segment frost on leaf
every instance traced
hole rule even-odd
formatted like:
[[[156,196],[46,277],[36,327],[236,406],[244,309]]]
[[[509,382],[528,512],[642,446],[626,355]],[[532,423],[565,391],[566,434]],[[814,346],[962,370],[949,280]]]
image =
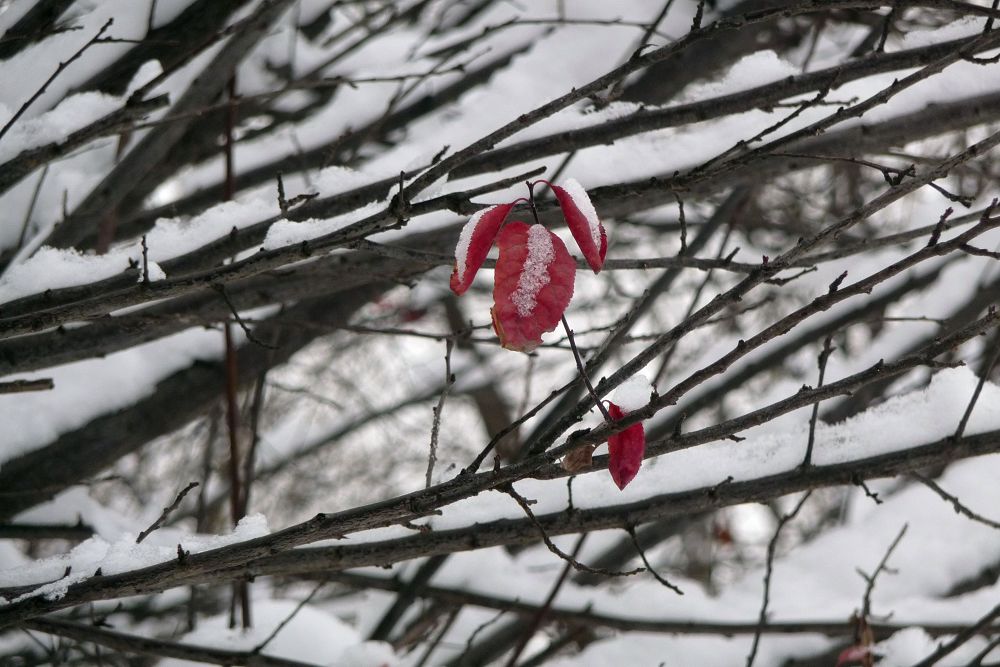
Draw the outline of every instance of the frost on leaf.
[[[467,291],[479,269],[482,265],[504,220],[515,204],[497,205],[481,210],[474,214],[462,229],[455,253],[455,265],[450,281],[450,287],[455,294],[460,295]]]
[[[596,273],[600,272],[605,259],[607,248],[607,240],[606,233],[586,190],[574,179],[568,179],[565,183],[565,188],[549,184],[558,201],[569,228],[591,269]]]
[[[614,481],[619,488],[623,490],[635,477],[640,469],[644,454],[645,446],[645,437],[644,428],[641,422],[610,436],[608,440],[609,450],[609,470]],[[626,413],[616,403],[608,401],[608,414],[616,421],[622,420]]]
[[[492,311],[493,325],[503,347],[507,349],[529,352],[541,345],[541,334],[555,329],[572,297],[576,266],[561,240],[541,225],[530,226],[523,222],[515,221],[505,225],[498,238],[500,252],[495,271],[494,304]]]

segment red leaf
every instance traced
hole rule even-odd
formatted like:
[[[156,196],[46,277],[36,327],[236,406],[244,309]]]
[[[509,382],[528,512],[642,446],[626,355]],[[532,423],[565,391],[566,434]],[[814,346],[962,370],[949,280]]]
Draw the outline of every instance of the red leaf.
[[[871,647],[855,645],[844,649],[839,655],[836,663],[836,667],[842,667],[854,663],[862,662],[871,654]]]
[[[476,212],[462,229],[455,253],[456,261],[449,285],[455,294],[460,295],[467,290],[486,257],[506,217],[516,203],[497,205]]]
[[[591,269],[597,274],[603,266],[607,250],[607,238],[605,230],[599,219],[587,192],[575,179],[568,179],[565,184],[565,188],[549,184],[559,203],[569,228]]]
[[[561,240],[541,225],[530,226],[523,222],[513,221],[504,226],[497,240],[500,252],[495,271],[494,305],[491,310],[494,327],[503,348],[528,352],[541,345],[541,334],[553,330],[558,324],[572,297],[576,266]]]
[[[645,439],[644,428],[641,422],[633,425],[609,437],[609,470],[613,479],[621,491],[635,478],[641,466],[645,448]],[[626,414],[620,407],[609,401],[608,406],[609,415],[616,421],[621,420]]]

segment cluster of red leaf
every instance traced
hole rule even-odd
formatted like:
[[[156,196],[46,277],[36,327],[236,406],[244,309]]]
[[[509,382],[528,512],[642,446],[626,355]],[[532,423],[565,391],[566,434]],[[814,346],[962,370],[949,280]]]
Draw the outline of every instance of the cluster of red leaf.
[[[541,335],[554,329],[559,323],[573,295],[576,264],[561,240],[542,225],[513,221],[503,225],[512,210],[523,198],[510,203],[492,206],[476,213],[463,228],[456,249],[456,261],[450,284],[453,291],[460,296],[467,290],[495,241],[499,247],[494,284],[494,305],[491,310],[494,328],[504,349],[530,352],[541,344]],[[607,249],[606,233],[586,192],[575,180],[571,179],[562,187],[540,180],[551,188],[558,201],[567,224],[591,269],[597,274],[602,268]]]
[[[557,327],[573,295],[576,263],[558,237],[540,224],[530,225],[521,221],[505,222],[516,205],[524,201],[533,207],[533,202],[522,198],[507,204],[494,205],[476,213],[463,228],[456,248],[454,269],[450,281],[451,288],[458,296],[466,292],[495,242],[499,248],[494,281],[494,304],[491,310],[493,325],[503,347],[512,350],[530,352],[542,343],[541,335]],[[607,236],[585,188],[571,178],[563,188],[542,180],[554,193],[569,229],[595,275],[602,269],[607,250]],[[643,424],[636,423],[609,437],[609,470],[617,486],[622,489],[637,475],[644,455],[645,439]],[[591,447],[568,458],[570,466],[589,467]],[[628,413],[618,405],[608,401],[608,414],[617,422]],[[536,184],[529,183],[529,191]]]

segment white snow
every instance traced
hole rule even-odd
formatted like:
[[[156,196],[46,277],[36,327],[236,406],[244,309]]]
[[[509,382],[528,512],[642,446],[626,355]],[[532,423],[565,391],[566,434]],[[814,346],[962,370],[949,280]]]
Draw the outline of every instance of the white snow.
[[[730,94],[759,86],[801,73],[800,68],[784,59],[772,50],[762,50],[744,56],[731,65],[718,80],[705,83],[696,83],[687,87],[677,98],[686,102]]]
[[[516,288],[511,297],[519,315],[523,317],[529,316],[535,308],[537,297],[541,289],[551,281],[548,270],[555,257],[553,244],[550,232],[543,225],[535,224],[529,228],[527,243],[528,253]]]
[[[85,254],[73,249],[60,249],[44,246],[36,251],[34,255],[11,267],[0,279],[0,303],[9,301],[49,289],[56,289],[105,279],[130,269],[128,260],[140,261],[140,254],[129,257],[118,253],[99,255],[93,253]]]
[[[218,331],[191,329],[178,334],[100,358],[45,369],[43,377],[51,377],[56,385],[52,390],[22,394],[15,400],[0,401],[0,421],[6,428],[0,452],[0,463],[54,440],[61,434],[82,426],[99,415],[127,406],[151,394],[159,381],[176,371],[189,366],[194,360],[219,358],[222,352],[223,339]],[[237,341],[242,341],[242,331],[233,331]]]
[[[141,241],[137,240],[113,248],[104,254],[43,246],[22,260],[17,260],[0,278],[0,304],[9,301],[47,290],[86,284],[109,278],[125,271],[134,271],[141,276],[142,263]],[[166,277],[158,264],[197,249],[228,234],[234,229],[239,229],[276,215],[280,212],[275,197],[262,194],[247,195],[241,199],[221,203],[192,218],[161,218],[146,236],[150,274],[150,280],[160,280]]]
[[[911,526],[890,564],[899,574],[881,578],[874,595],[875,611],[902,623],[974,620],[1000,597],[997,585],[955,598],[941,598],[953,585],[1000,560],[998,532],[968,521],[926,488],[897,484],[878,507],[856,490],[840,525],[777,559],[771,604],[775,619],[845,618],[858,607],[864,584],[853,568],[872,569],[902,523]],[[523,26],[484,36],[478,43],[492,55],[530,43],[514,62],[450,105],[413,123],[391,148],[365,146],[359,157],[364,173],[334,168],[286,177],[289,195],[314,190],[324,196],[425,163],[447,142],[455,150],[570,88],[588,81],[629,56],[642,29],[567,25],[554,30]],[[102,359],[46,370],[56,381],[56,390],[0,401],[0,422],[6,426],[0,460],[43,445],[67,431],[149,394],[161,378],[197,359],[219,356],[218,332],[192,332]],[[624,494],[614,489],[604,470],[578,476],[573,501],[580,508],[604,507],[717,483],[729,475],[745,480],[794,469],[805,450],[808,415],[801,410],[743,434],[743,443],[718,442],[650,460]],[[563,186],[588,219],[593,241],[600,246],[599,223],[583,187],[666,174],[700,162],[790,114],[790,108],[775,108],[649,133],[578,151],[571,164],[576,177]],[[901,377],[894,398],[842,424],[817,426],[814,460],[822,465],[904,448],[950,435],[975,387],[976,377],[963,369],[938,372],[926,388],[912,390],[925,375]],[[762,568],[752,567],[712,593],[676,573],[664,572],[687,593],[678,599],[643,575],[595,589],[566,582],[555,605],[655,618],[753,621],[760,604]],[[175,555],[164,551],[179,531],[165,527],[135,551],[124,535],[137,528],[99,504],[100,491],[77,487],[19,517],[21,521],[72,523],[78,511],[99,535],[62,559],[32,563],[0,542],[4,582],[60,577],[66,563],[131,567]],[[393,339],[399,366],[356,386],[343,412],[297,409],[271,428],[261,446],[261,466],[318,442],[344,422],[400,400],[405,389],[429,387],[441,377],[440,345]],[[328,612],[334,601],[307,605],[267,649],[275,655],[337,666],[393,663],[386,645],[361,643],[365,627],[392,598],[371,593],[344,601],[342,618],[361,618],[352,628]],[[0,143],[3,156],[52,141],[121,105],[119,98],[65,94],[130,45],[97,46],[66,71]],[[270,136],[237,144],[237,162],[243,169],[323,144],[382,115],[397,86],[377,84],[342,89],[320,114]],[[109,16],[115,15],[114,37],[142,36],[148,1],[76,2],[74,39],[50,38],[5,64],[6,80],[26,84],[0,88],[0,118],[13,112],[43,79]],[[743,664],[750,639],[621,633],[601,639],[555,664]],[[498,548],[455,555],[433,580],[541,604],[561,563],[543,549],[529,549],[515,557]],[[149,235],[151,279],[162,261],[278,212],[271,182],[189,220],[161,220]],[[122,273],[140,255],[135,244],[125,243],[103,257],[44,248],[10,270],[0,285],[0,301]],[[28,230],[47,229],[59,219],[63,192],[71,210],[114,163],[114,138],[51,165]],[[997,89],[981,66],[961,62],[866,115],[866,123]],[[325,73],[363,76],[395,71],[411,50],[429,52],[459,35],[447,30],[426,40],[418,27],[404,26],[363,46]],[[923,336],[934,324],[886,322],[879,334],[857,326],[848,332],[851,355],[833,355],[827,377],[843,377]],[[892,307],[890,315],[944,316],[993,269],[978,259],[949,265],[938,284]],[[713,81],[689,85],[674,102],[725,94],[799,73],[801,66],[767,50],[748,55]],[[1000,456],[989,456],[950,465],[938,482],[975,510],[998,520]],[[262,598],[253,605],[258,626],[250,634],[228,633],[224,617],[207,620],[183,640],[232,648],[252,648],[294,610],[295,602]],[[734,415],[793,393],[802,382],[815,383],[815,352],[810,349],[788,363],[805,369],[803,377],[764,377],[728,397],[723,411]],[[442,516],[420,521],[439,529],[524,516],[508,497],[489,493],[447,507]],[[290,43],[287,22],[271,31],[240,71],[241,94],[263,92],[281,84],[261,64],[282,62]],[[583,102],[519,133],[499,145],[588,125],[635,112],[636,104],[616,102],[594,113]],[[430,419],[422,404],[390,426],[381,421],[352,441],[367,445],[349,461],[383,465],[375,444],[390,450],[392,427],[409,443]],[[274,224],[263,247],[276,248],[331,232],[384,206],[382,200],[344,217]],[[350,9],[310,0],[301,6],[301,22],[331,10],[335,21],[317,41],[299,41],[295,74],[302,74],[329,54],[317,44],[352,21]],[[852,259],[848,268],[832,263],[784,288],[786,294],[821,292],[844,267],[858,278],[904,250],[895,248]],[[711,331],[693,335],[671,365],[678,378],[731,349],[732,337]],[[824,636],[768,636],[763,640],[757,662],[763,667],[833,646]],[[911,664],[929,653],[940,640],[909,629],[878,645],[886,665]],[[456,350],[457,390],[474,382],[504,380],[504,388],[516,393],[513,361],[478,365]],[[982,31],[982,18],[890,36],[889,52]],[[660,8],[650,3],[577,0],[566,4],[573,16],[649,18]],[[944,204],[936,194],[920,192],[873,222],[934,222]],[[517,482],[539,514],[566,507],[565,480]],[[188,169],[165,188],[176,198],[219,179],[221,157]],[[1000,428],[1000,389],[987,383],[967,432]],[[675,323],[691,292],[678,288],[642,325],[642,334]],[[856,35],[831,25],[822,35],[811,67],[828,65]],[[457,652],[474,629],[493,614],[466,608],[442,643]],[[830,99],[865,98],[907,72],[893,72],[852,83],[832,92]],[[549,277],[543,261],[528,278],[531,251],[517,293],[529,313]],[[34,175],[0,198],[12,221],[20,222],[37,180]],[[646,405],[651,389],[636,376],[611,397],[626,410]],[[511,3],[497,3],[460,32],[470,37],[516,13]],[[455,400],[441,438],[481,445],[478,432],[453,419],[464,408]],[[405,458],[424,455],[401,448],[385,458],[386,486],[406,485]],[[462,190],[514,172],[437,183],[416,198]],[[537,377],[570,372],[550,361],[565,350],[541,350],[534,395],[549,389]],[[661,30],[678,37],[690,27],[692,4],[671,11]],[[405,233],[458,222],[454,214],[440,212],[414,219]],[[155,91],[175,93],[207,60],[202,56]],[[772,136],[780,136],[830,113],[828,106],[808,110]],[[591,534],[581,560],[621,536],[620,531],[601,531]],[[434,92],[461,74],[423,81],[404,102]],[[174,17],[187,2],[159,0],[155,25]],[[472,229],[465,224],[455,257],[463,278]],[[302,360],[321,355],[298,355],[291,369],[324,390],[326,378],[313,377]],[[413,532],[396,527],[351,536],[355,543]],[[984,645],[978,638],[942,664],[963,664]],[[551,16],[554,3],[522,3],[525,17]],[[644,286],[630,271],[613,275],[624,294]],[[412,293],[374,304],[367,315],[391,312]],[[342,506],[352,491],[338,488],[335,495],[309,501]],[[159,63],[146,62],[131,86],[158,72]],[[311,94],[300,92],[283,100],[283,110],[302,104]],[[5,226],[0,245],[16,242],[19,225]],[[420,288],[447,284],[439,273],[430,273]],[[468,316],[480,323],[487,308],[471,303]],[[555,155],[519,167],[559,164]],[[605,309],[591,314],[587,325],[602,324]],[[745,257],[760,250],[741,238]],[[465,464],[462,450],[441,455]],[[571,537],[556,537],[561,547],[571,549]],[[600,40],[602,49],[572,48]],[[907,149],[923,156],[938,146]],[[994,248],[997,238],[984,236],[983,247]],[[331,371],[349,375],[340,359]],[[415,72],[433,60],[411,62]],[[415,562],[393,568],[407,573]]]
[[[0,162],[4,162],[14,157],[23,151],[53,142],[64,140],[67,135],[110,113],[123,105],[123,99],[94,91],[70,96],[54,109],[33,118],[22,118],[13,125],[0,143]],[[9,108],[0,104],[0,125],[7,122],[17,107]]]
[[[310,603],[297,610],[298,602],[291,600],[255,600],[253,608],[253,627],[248,630],[230,628],[228,614],[221,614],[199,621],[197,629],[182,636],[178,640],[184,643],[234,651],[252,651],[268,639],[282,622],[289,621],[267,644],[261,654],[318,665],[331,665],[347,667],[389,667],[398,664],[394,653],[388,643],[364,641],[357,630],[338,618]],[[185,667],[203,664],[171,658],[160,662],[160,667]]]
[[[458,273],[458,278],[460,282],[464,281],[467,268],[467,257],[469,248],[476,228],[484,216],[499,206],[491,206],[475,213],[463,227],[460,233],[459,239],[456,246],[455,253],[456,265]]]
[[[163,72],[161,63],[157,60],[149,60],[141,65],[134,75],[128,87],[125,97],[127,98],[134,92],[160,76]]]
[[[102,575],[112,575],[176,559],[178,543],[186,551],[197,553],[241,542],[268,534],[269,530],[266,518],[259,513],[244,517],[229,535],[193,535],[179,536],[176,531],[154,532],[143,542],[136,544],[136,534],[125,533],[114,542],[108,542],[98,535],[80,543],[67,554],[37,560],[28,565],[0,572],[0,587],[16,586],[39,582],[39,587],[12,600],[0,600],[0,605],[38,596],[54,599],[62,598],[70,585],[88,579],[100,568]],[[63,576],[68,566],[72,569],[68,576]]]
[[[872,651],[881,658],[877,664],[881,667],[911,667],[935,652],[941,644],[953,638],[949,636],[934,638],[921,628],[907,628],[876,644]],[[990,664],[989,660],[979,663],[972,662],[979,652],[985,649],[988,641],[986,637],[974,637],[952,653],[934,664],[968,667],[973,664]],[[991,654],[996,655],[998,651],[994,650]],[[973,624],[973,619],[969,619],[969,624]]]
[[[645,375],[637,374],[628,379],[615,390],[612,395],[612,402],[619,406],[625,413],[631,412],[643,407],[649,402],[653,388]]]
[[[596,211],[586,191],[580,183],[575,178],[568,178],[563,187],[569,195],[573,202],[584,216],[588,224],[592,239],[596,248],[599,250],[601,246],[601,224]]]

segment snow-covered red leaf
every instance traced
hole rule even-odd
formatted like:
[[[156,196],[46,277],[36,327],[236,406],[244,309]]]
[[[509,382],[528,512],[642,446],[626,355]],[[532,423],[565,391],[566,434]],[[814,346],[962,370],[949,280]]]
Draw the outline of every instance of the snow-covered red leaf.
[[[614,481],[619,488],[623,490],[636,476],[641,466],[644,455],[645,445],[645,436],[643,424],[639,422],[609,437],[608,441],[609,449],[609,470]],[[616,404],[608,401],[608,414],[616,421],[621,420],[627,413]]]
[[[549,184],[558,201],[569,228],[591,269],[597,274],[603,266],[607,250],[607,238],[605,230],[585,189],[574,179],[568,179],[563,187]]]
[[[558,324],[573,295],[576,265],[560,239],[541,225],[530,225],[515,220],[505,226],[498,237],[499,255],[495,272],[494,305],[491,311],[495,330],[503,347],[507,349],[528,352],[541,345],[541,335],[554,329]]]
[[[455,264],[450,281],[450,287],[455,294],[461,295],[469,288],[477,272],[484,262],[505,219],[516,203],[496,205],[481,210],[475,213],[462,229],[455,253]]]

